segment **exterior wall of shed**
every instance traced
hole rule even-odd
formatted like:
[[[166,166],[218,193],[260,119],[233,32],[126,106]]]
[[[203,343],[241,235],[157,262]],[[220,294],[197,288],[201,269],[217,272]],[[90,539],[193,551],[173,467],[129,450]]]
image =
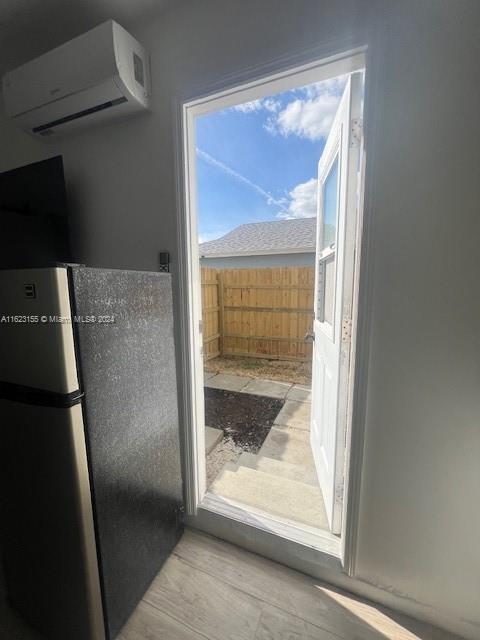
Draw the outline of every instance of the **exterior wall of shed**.
[[[315,258],[315,254],[312,252],[308,253],[299,253],[285,254],[265,255],[243,256],[201,258],[200,263],[202,267],[207,267],[219,269],[265,268],[270,267],[295,266],[314,266]]]

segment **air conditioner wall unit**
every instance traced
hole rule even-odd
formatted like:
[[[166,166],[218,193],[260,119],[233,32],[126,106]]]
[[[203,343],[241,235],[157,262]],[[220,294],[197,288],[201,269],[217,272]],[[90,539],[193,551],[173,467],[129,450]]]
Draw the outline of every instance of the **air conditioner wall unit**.
[[[150,79],[148,53],[123,27],[110,19],[101,25],[6,74],[3,78],[3,90],[6,113],[23,129],[37,136],[52,136],[66,133],[83,126],[95,124],[149,109]]]

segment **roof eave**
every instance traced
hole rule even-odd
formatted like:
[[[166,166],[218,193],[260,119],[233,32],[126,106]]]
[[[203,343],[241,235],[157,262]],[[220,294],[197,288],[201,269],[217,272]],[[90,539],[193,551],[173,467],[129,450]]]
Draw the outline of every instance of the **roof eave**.
[[[249,256],[274,255],[282,255],[304,253],[315,253],[315,247],[309,247],[287,248],[283,249],[265,250],[250,250],[242,252],[239,251],[235,252],[224,252],[218,253],[202,254],[200,249],[200,258],[223,258]]]

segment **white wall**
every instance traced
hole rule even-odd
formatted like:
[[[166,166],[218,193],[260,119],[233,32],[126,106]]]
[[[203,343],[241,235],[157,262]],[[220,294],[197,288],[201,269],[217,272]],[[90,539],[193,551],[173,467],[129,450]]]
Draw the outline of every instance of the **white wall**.
[[[480,11],[479,3],[417,2],[415,12],[407,4],[389,23],[382,60],[386,73],[381,92],[382,103],[375,156],[374,225],[372,237],[374,258],[372,325],[366,437],[357,571],[363,579],[406,598],[432,605],[432,615],[457,617],[458,629],[480,638],[480,321],[480,298],[478,294],[480,219],[480,96],[479,83],[472,80],[478,72]]]
[[[154,112],[119,125],[91,131],[57,145],[64,155],[74,217],[76,259],[91,265],[156,269],[158,251],[168,248],[176,265],[175,187],[172,142],[172,99],[176,94],[191,95],[203,82],[210,83],[225,75],[306,48],[330,43],[335,50],[340,42],[372,43],[385,71],[376,98],[377,133],[374,147],[368,149],[369,169],[375,174],[371,202],[372,316],[364,474],[362,482],[357,577],[399,596],[399,606],[423,605],[423,615],[473,639],[480,637],[480,508],[480,297],[478,293],[480,218],[480,138],[479,134],[480,92],[478,80],[480,5],[474,0],[404,0],[400,1],[336,0],[207,0],[183,3],[134,34],[151,50],[154,91]],[[51,155],[57,150],[15,134],[4,123],[0,124],[0,169]]]

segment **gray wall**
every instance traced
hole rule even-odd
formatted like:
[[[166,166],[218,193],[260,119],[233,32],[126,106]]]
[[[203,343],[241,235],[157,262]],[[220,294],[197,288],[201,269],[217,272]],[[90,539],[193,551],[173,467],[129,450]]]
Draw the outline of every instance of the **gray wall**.
[[[315,261],[315,257],[314,253],[294,253],[290,254],[262,255],[209,258],[201,258],[200,263],[202,267],[208,267],[221,269],[262,268],[292,266],[314,266]]]
[[[348,43],[369,43],[382,68],[374,106],[378,134],[367,151],[372,190],[367,206],[371,218],[369,246],[374,262],[371,280],[371,345],[367,384],[365,463],[361,491],[357,577],[396,596],[405,611],[422,604],[425,616],[471,638],[479,638],[480,548],[480,501],[480,297],[478,293],[480,218],[480,146],[479,141],[480,86],[478,79],[480,3],[461,0],[382,0],[378,5],[372,0],[261,0],[206,0],[181,4],[134,34],[151,50],[154,87],[154,112],[127,122],[70,138],[56,147],[64,154],[73,210],[77,259],[92,265],[156,269],[158,250],[169,249],[176,267],[176,211],[172,133],[172,98],[177,94],[193,93],[201,80],[207,84],[224,75],[295,52],[299,48],[331,44],[332,50]],[[51,155],[55,149],[31,140],[0,123],[0,169]]]

